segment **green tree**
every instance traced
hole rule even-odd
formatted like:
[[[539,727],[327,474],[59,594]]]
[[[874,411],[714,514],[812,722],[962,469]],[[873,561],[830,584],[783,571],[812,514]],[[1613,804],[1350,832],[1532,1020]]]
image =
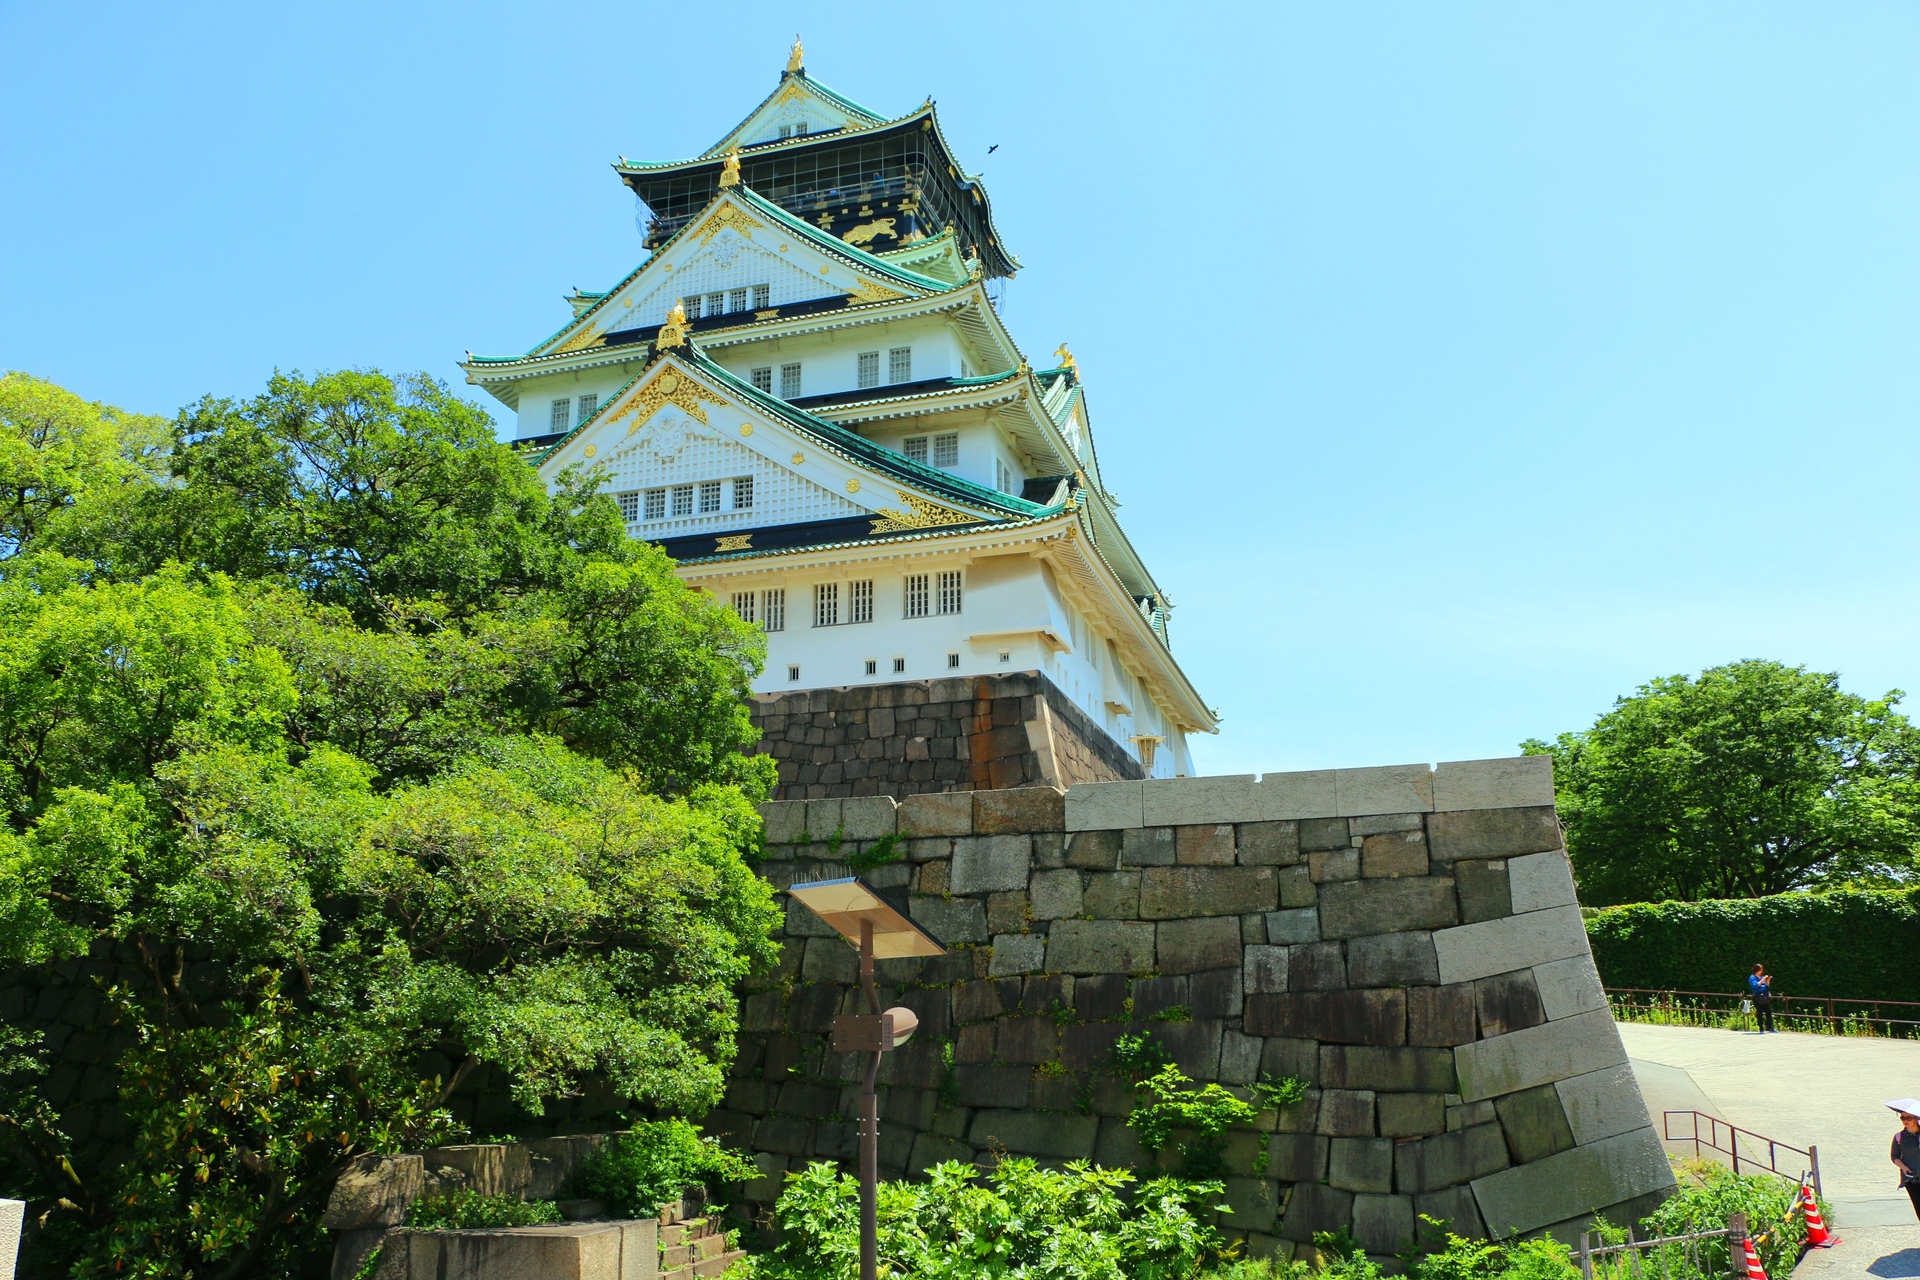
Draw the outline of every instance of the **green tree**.
[[[109,502],[148,484],[160,470],[166,438],[165,420],[90,402],[54,384],[20,372],[0,373],[0,558],[10,558],[43,532],[52,520],[86,494],[100,494]]]
[[[1591,904],[1761,896],[1832,883],[1898,880],[1911,873],[1920,832],[1920,737],[1898,707],[1899,690],[1872,701],[1840,690],[1837,675],[1750,659],[1687,676],[1660,677],[1620,700],[1587,731],[1523,743],[1523,751],[1554,756],[1558,805],[1584,901]]]

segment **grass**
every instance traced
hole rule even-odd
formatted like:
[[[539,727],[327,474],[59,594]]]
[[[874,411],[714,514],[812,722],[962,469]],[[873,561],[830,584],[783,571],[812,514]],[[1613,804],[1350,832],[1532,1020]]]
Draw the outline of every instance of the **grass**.
[[[1752,1013],[1710,1005],[1704,1001],[1678,998],[1650,1003],[1631,1003],[1619,997],[1608,996],[1615,1021],[1751,1032],[1758,1030],[1757,1017]],[[1874,1038],[1889,1038],[1889,1031],[1866,1017],[1848,1017],[1835,1021],[1819,1017],[1775,1014],[1775,1029],[1812,1034]]]

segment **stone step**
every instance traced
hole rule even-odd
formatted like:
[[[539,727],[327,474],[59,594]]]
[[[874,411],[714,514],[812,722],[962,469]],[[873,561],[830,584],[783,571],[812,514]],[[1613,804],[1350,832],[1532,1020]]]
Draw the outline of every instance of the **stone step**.
[[[675,1268],[707,1259],[725,1251],[726,1241],[724,1235],[715,1234],[692,1238],[680,1244],[660,1249],[661,1260],[660,1265],[663,1270]]]
[[[706,1280],[721,1276],[737,1262],[746,1257],[745,1250],[732,1250],[714,1255],[693,1265],[693,1274]]]

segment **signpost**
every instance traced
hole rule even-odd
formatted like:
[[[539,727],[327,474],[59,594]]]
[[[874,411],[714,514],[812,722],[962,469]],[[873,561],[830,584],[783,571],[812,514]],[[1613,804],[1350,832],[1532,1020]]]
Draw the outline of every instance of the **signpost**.
[[[904,1045],[917,1027],[917,1015],[902,1006],[881,1011],[874,976],[874,960],[945,954],[945,946],[883,900],[873,888],[854,877],[792,885],[787,892],[859,949],[859,981],[866,998],[868,1013],[836,1016],[832,1025],[832,1051],[869,1054],[860,1100],[859,1137],[861,1212],[861,1280],[877,1280],[877,1114],[876,1080],[882,1054]]]

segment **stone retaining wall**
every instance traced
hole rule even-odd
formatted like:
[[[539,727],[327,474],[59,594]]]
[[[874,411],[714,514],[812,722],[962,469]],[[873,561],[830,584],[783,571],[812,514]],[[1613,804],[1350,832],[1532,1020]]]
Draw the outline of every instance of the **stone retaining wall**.
[[[884,998],[919,1014],[919,1035],[883,1063],[881,1169],[896,1178],[948,1159],[987,1161],[997,1152],[1151,1166],[1126,1122],[1136,1098],[1110,1056],[1120,1035],[1150,1033],[1194,1080],[1220,1082],[1251,1101],[1262,1077],[1298,1076],[1313,1085],[1302,1102],[1226,1136],[1228,1226],[1258,1253],[1290,1253],[1318,1231],[1347,1228],[1376,1255],[1401,1250],[1421,1213],[1447,1220],[1462,1234],[1570,1233],[1597,1213],[1629,1222],[1674,1184],[1591,963],[1553,803],[1549,759],[1528,758],[1450,764],[975,792],[768,803],[764,874],[777,886],[847,874],[849,857],[898,856],[862,874],[951,947],[941,958],[880,963]],[[708,1126],[755,1153],[765,1176],[746,1189],[755,1202],[777,1197],[784,1173],[814,1159],[853,1160],[859,1059],[827,1052],[828,1021],[856,1003],[854,951],[796,903],[789,903],[782,970],[744,1001],[742,1047],[724,1106]]]

